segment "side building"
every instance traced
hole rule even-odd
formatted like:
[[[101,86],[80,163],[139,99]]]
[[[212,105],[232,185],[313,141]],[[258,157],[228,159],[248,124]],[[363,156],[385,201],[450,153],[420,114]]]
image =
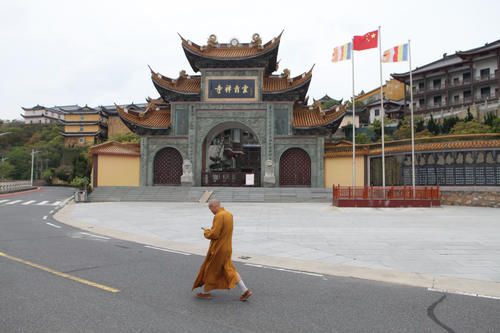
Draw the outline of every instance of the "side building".
[[[107,127],[104,121],[100,110],[89,107],[86,105],[83,107],[78,106],[70,107],[62,107],[58,108],[65,114],[64,120],[60,122],[65,126],[61,134],[64,137],[66,146],[90,146],[102,142],[107,136],[106,129]]]
[[[423,115],[426,120],[432,115],[434,119],[439,119],[457,116],[463,119],[469,111],[476,119],[483,120],[487,113],[493,113],[500,117],[499,106],[499,94],[500,78],[498,70],[500,66],[500,40],[466,51],[458,51],[452,55],[443,54],[443,58],[417,68],[412,72],[413,78],[413,91],[414,113]],[[410,83],[410,72],[397,74],[392,74],[392,77],[404,83],[409,89]],[[410,97],[407,92],[404,97],[405,101],[405,114],[409,114],[409,101]]]
[[[57,123],[61,120],[64,120],[64,113],[57,107],[51,108],[47,108],[40,105],[36,105],[35,107],[29,108],[22,107],[24,114],[21,114],[24,120],[24,124],[44,124]]]
[[[69,105],[48,107],[37,105],[31,108],[27,108],[23,107],[24,113],[20,115],[25,119],[25,124],[43,124],[56,123],[64,125],[60,133],[64,138],[65,146],[88,146],[100,143],[108,138],[112,138],[117,135],[131,132],[118,115],[115,105],[99,106],[94,108],[87,105],[82,106],[76,105]],[[133,104],[121,105],[132,109],[139,109],[145,107],[147,103]]]

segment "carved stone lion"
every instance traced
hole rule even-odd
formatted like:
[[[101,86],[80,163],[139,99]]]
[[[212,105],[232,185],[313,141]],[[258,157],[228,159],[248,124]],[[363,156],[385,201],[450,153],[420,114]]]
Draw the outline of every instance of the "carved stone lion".
[[[188,160],[186,158],[183,163],[183,173],[181,177],[181,184],[184,185],[192,185],[193,181],[192,163]]]
[[[264,181],[265,185],[270,186],[274,185],[276,181],[274,173],[274,164],[272,160],[266,160],[265,163],[265,170]]]

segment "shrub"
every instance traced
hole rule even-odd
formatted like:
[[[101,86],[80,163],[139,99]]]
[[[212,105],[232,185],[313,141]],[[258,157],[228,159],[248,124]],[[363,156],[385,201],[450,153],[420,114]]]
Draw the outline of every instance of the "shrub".
[[[80,188],[78,189],[86,190],[88,185],[89,185],[89,181],[88,178],[84,177],[78,177],[78,176],[74,178],[73,179],[70,184],[72,186]]]

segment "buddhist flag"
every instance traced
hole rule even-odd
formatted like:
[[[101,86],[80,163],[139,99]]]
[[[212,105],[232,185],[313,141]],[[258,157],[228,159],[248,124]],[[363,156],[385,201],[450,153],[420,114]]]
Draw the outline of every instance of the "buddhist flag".
[[[334,48],[332,55],[332,62],[335,62],[347,60],[351,59],[352,45],[352,43],[347,43],[347,44],[340,46]]]
[[[359,51],[368,49],[375,48],[378,46],[378,30],[377,30],[367,33],[362,36],[354,36],[353,45],[353,50],[355,50]]]
[[[385,51],[384,52],[381,61],[384,63],[395,62],[408,61],[408,43],[405,44],[401,45],[399,45]]]

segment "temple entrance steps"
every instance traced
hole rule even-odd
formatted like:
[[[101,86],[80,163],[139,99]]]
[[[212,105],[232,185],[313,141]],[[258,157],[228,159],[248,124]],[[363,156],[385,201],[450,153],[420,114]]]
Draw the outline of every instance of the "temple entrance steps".
[[[216,198],[222,202],[328,202],[332,203],[332,189],[326,188],[305,188],[289,187],[283,188],[223,187],[193,187],[171,186],[143,186],[139,187],[98,187],[88,196],[88,200],[92,202],[119,201],[145,201],[156,202],[160,201],[171,202],[199,202],[206,191],[212,191],[210,199]]]

